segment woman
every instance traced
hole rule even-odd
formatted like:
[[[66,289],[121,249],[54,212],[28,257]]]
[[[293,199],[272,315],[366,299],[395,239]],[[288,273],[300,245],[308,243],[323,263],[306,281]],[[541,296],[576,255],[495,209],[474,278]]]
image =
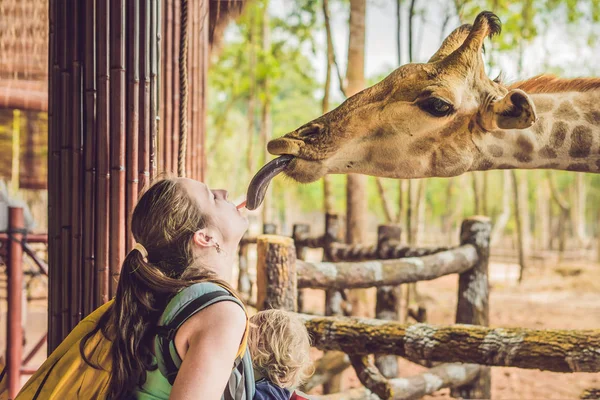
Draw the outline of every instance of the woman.
[[[174,178],[157,181],[141,197],[132,215],[131,230],[137,245],[124,259],[114,304],[99,322],[96,330],[88,333],[87,340],[100,330],[113,339],[112,350],[112,374],[107,399],[131,398],[184,400],[189,399],[219,400],[230,378],[238,349],[246,328],[246,315],[244,310],[233,301],[222,301],[211,305],[189,318],[175,333],[174,344],[177,354],[182,361],[172,387],[157,368],[154,347],[157,326],[165,308],[174,295],[192,284],[209,280],[230,288],[225,282],[231,279],[234,258],[239,242],[248,226],[248,221],[227,198],[227,192],[223,190],[211,190],[204,184],[190,179]]]

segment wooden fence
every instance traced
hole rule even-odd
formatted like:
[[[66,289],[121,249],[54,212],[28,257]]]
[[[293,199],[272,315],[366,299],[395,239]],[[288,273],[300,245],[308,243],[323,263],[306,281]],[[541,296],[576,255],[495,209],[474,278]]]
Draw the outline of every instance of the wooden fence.
[[[380,227],[378,244],[374,246],[347,246],[337,242],[336,216],[328,216],[326,233],[323,237],[309,238],[307,226],[294,228],[294,238],[270,235],[257,237],[257,309],[277,308],[298,311],[298,289],[309,288],[331,291],[340,289],[376,287],[381,291],[406,283],[435,279],[448,274],[459,274],[458,300],[455,326],[435,326],[422,323],[406,324],[391,320],[395,313],[387,313],[388,319],[363,319],[340,316],[315,316],[302,314],[315,346],[322,350],[336,350],[347,354],[346,363],[350,362],[366,389],[326,396],[322,399],[353,398],[368,398],[373,394],[386,399],[408,399],[417,398],[446,387],[452,388],[453,395],[465,398],[490,398],[491,380],[489,366],[507,366],[563,372],[600,372],[600,330],[577,331],[488,328],[489,316],[488,274],[490,222],[487,218],[477,217],[465,220],[461,228],[460,246],[449,249],[411,249],[398,245],[399,229],[391,227]],[[373,354],[384,354],[403,357],[423,365],[440,362],[423,374],[407,378],[399,378],[384,368],[375,367],[367,356]],[[321,383],[331,376],[323,364],[336,371],[343,370],[344,361],[326,354],[317,367],[317,377]],[[326,262],[311,263],[299,260],[305,248],[323,246]],[[340,261],[353,258],[360,261],[356,262]]]

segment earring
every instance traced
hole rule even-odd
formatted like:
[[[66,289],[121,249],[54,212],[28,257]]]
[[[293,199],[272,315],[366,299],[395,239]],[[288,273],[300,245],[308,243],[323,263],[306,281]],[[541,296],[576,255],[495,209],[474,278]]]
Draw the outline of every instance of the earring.
[[[219,244],[215,242],[215,247],[218,254],[219,252],[219,255],[222,251],[222,250]]]

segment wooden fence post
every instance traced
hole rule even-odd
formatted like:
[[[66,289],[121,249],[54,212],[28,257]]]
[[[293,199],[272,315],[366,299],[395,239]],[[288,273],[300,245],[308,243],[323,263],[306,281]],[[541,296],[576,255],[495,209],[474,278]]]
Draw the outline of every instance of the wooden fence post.
[[[292,236],[296,250],[296,259],[302,260],[306,260],[306,257],[308,248],[304,246],[298,246],[299,240],[309,237],[310,231],[310,225],[306,224],[295,224],[293,227],[293,232]],[[303,312],[303,290],[299,288],[297,296],[298,302],[297,308],[298,307],[299,312]]]
[[[336,261],[333,256],[332,247],[333,243],[342,243],[344,239],[343,219],[341,215],[328,213],[325,217],[325,230],[323,244],[323,261]],[[341,292],[337,290],[326,290],[325,307],[325,316],[340,316],[344,314],[342,309],[343,297]],[[323,384],[323,394],[339,392],[341,387],[341,374],[333,376],[328,382]]]
[[[23,250],[22,245],[24,226],[24,216],[22,208],[14,207],[9,207],[9,225],[7,279],[7,352],[7,363],[8,397],[14,399],[16,396],[21,386],[20,381],[21,373],[23,342],[22,311],[22,295],[23,285],[22,256]]]
[[[296,267],[296,254],[292,238],[272,235],[260,235],[257,240],[257,310],[274,309],[280,309],[290,311],[297,311],[297,290]]]
[[[377,289],[376,306],[376,318],[387,320],[399,320],[399,314],[400,302],[402,290],[400,285],[395,286],[386,286]],[[378,227],[378,232],[377,253],[381,259],[384,251],[387,246],[399,243],[401,238],[401,227],[397,225],[383,225]],[[396,378],[398,375],[398,361],[396,356],[390,355],[376,355],[375,360],[375,364],[383,376],[387,378]]]
[[[470,244],[476,247],[479,259],[475,266],[459,275],[459,284],[456,323],[489,326],[489,293],[488,270],[490,247],[491,221],[486,217],[478,216],[463,220],[460,237],[461,245]],[[478,377],[469,384],[453,389],[451,394],[455,397],[485,399],[491,398],[491,371],[489,367],[482,367]]]

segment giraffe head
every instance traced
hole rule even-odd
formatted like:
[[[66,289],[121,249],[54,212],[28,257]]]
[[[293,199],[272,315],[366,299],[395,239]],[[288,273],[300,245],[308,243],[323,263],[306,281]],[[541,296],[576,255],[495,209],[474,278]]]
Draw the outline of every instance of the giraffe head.
[[[477,158],[476,136],[504,129],[522,129],[530,127],[537,119],[534,105],[526,93],[517,89],[511,90],[486,76],[482,54],[484,38],[500,33],[500,20],[492,12],[481,12],[472,25],[462,25],[447,37],[440,48],[427,63],[403,65],[379,83],[356,94],[332,111],[269,143],[268,150],[275,155],[288,155],[284,173],[298,182],[312,182],[329,173],[357,173],[385,177],[399,178],[444,177],[459,175],[471,169]]]

